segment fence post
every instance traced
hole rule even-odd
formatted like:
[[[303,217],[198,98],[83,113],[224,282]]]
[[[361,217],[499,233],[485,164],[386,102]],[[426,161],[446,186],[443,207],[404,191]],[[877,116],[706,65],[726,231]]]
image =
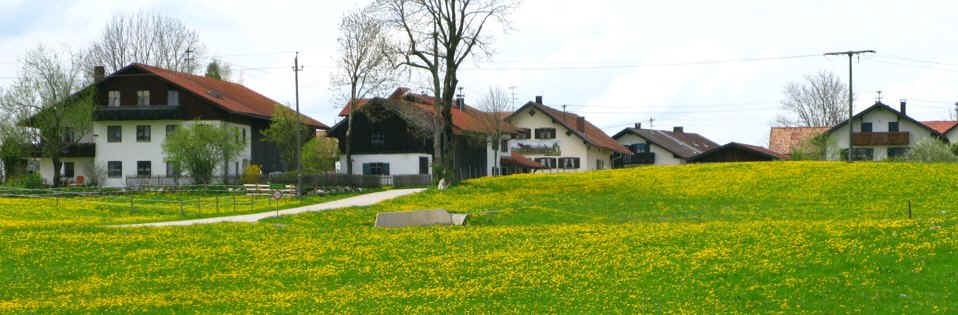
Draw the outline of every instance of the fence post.
[[[185,216],[184,210],[183,207],[183,202],[181,198],[180,200],[178,200],[180,210],[180,214],[181,216]]]
[[[217,193],[216,198],[216,213],[219,213],[219,196]]]
[[[232,194],[232,212],[235,212],[236,210],[236,195],[234,194]]]
[[[134,213],[134,199],[131,194],[130,201],[130,212],[131,214]]]

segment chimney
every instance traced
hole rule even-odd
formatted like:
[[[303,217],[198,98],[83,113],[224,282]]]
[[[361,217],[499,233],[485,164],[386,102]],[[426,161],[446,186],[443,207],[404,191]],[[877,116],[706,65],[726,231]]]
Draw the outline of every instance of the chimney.
[[[543,97],[541,96],[536,96],[535,99],[535,103],[537,104],[541,104],[539,105],[543,104]]]
[[[641,124],[640,122],[636,122],[635,125],[635,127],[633,128],[637,129],[641,129]]]
[[[907,116],[906,111],[906,101],[905,99],[901,99],[900,102],[900,111],[902,115]]]
[[[105,76],[105,70],[104,66],[95,66],[94,69],[94,83],[98,83],[104,80]]]
[[[684,128],[681,126],[675,126],[673,129],[673,133],[677,133],[679,134],[684,133]]]
[[[455,100],[456,109],[463,110],[464,106],[464,98],[462,97],[457,97]]]
[[[584,132],[585,126],[585,121],[584,117],[580,116],[578,116],[576,122],[576,129],[580,132]]]

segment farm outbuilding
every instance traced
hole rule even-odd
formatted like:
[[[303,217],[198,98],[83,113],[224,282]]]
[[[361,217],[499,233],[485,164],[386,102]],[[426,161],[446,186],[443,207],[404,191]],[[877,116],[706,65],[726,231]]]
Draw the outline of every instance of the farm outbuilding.
[[[764,161],[773,161],[786,159],[780,154],[762,147],[734,142],[730,143],[717,147],[693,157],[689,159],[689,163],[735,162]]]

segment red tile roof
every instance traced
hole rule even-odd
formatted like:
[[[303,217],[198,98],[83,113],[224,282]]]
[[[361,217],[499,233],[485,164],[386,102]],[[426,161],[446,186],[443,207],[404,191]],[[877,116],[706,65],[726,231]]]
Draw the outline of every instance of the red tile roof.
[[[770,132],[769,141],[769,149],[779,154],[786,155],[791,154],[794,149],[801,146],[807,139],[817,136],[828,130],[830,127],[772,127]]]
[[[938,132],[944,134],[954,127],[958,124],[958,122],[954,121],[922,121],[921,123]]]
[[[242,85],[221,80],[174,71],[142,64],[135,63],[127,67],[134,67],[158,76],[211,102],[231,112],[243,114],[266,119],[272,118],[275,110],[275,105],[279,103],[252,90]],[[320,129],[329,129],[326,125],[305,115],[301,115],[304,123]]]
[[[466,105],[461,109],[454,107],[451,110],[453,125],[456,132],[467,132],[486,133],[494,131],[494,124],[490,122],[497,115],[484,112],[473,107]],[[433,97],[410,93],[408,89],[400,87],[391,94],[390,99],[399,100],[403,100],[407,104],[415,106],[430,113],[435,113],[434,102]],[[359,99],[352,110],[358,110],[368,103],[370,99]],[[512,125],[502,121],[503,125],[500,125],[505,132],[513,132],[518,130]],[[348,106],[344,107],[338,115],[342,117],[348,116]]]
[[[521,167],[534,168],[540,169],[545,167],[541,164],[522,155],[518,153],[513,151],[509,156],[505,156],[501,157],[501,163],[505,165],[508,164],[513,165],[517,165]]]

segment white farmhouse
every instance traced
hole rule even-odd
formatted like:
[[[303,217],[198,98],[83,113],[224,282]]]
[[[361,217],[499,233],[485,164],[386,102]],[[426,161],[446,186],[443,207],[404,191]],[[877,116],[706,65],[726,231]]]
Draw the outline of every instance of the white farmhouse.
[[[824,134],[827,138],[826,147],[826,157],[830,160],[847,160],[850,139],[854,149],[852,156],[854,160],[871,161],[879,161],[905,154],[912,145],[925,138],[934,138],[948,141],[944,134],[948,127],[953,125],[953,121],[946,125],[941,122],[920,122],[908,116],[906,102],[901,102],[899,110],[877,101],[875,104],[855,115],[850,119],[828,129]],[[848,128],[852,128],[850,135]]]
[[[645,165],[671,165],[684,164],[697,155],[718,147],[717,144],[703,136],[696,133],[685,132],[683,127],[674,127],[672,131],[665,130],[643,129],[641,123],[636,123],[634,128],[626,128],[613,136],[616,141],[629,149],[632,155],[626,155],[621,158],[621,165],[627,167]]]

